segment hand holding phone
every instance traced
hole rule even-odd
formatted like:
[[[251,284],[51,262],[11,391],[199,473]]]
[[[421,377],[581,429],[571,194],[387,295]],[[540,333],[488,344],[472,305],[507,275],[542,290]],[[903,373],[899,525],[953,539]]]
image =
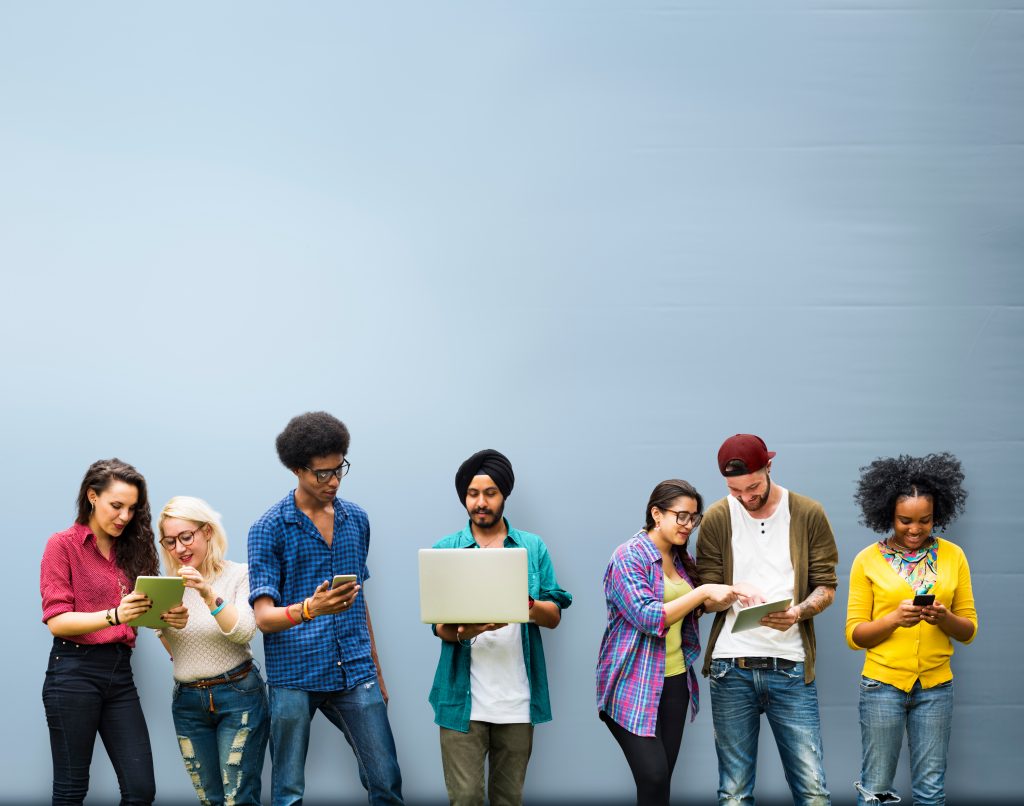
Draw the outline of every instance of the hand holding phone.
[[[354,582],[357,580],[357,575],[353,574],[340,574],[334,576],[331,584],[331,588],[334,589],[347,583]]]

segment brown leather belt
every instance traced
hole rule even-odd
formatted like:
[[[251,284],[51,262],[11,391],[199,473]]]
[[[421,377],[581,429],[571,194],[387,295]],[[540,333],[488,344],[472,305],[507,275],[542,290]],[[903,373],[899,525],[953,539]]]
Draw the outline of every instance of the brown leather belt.
[[[253,667],[253,662],[250,660],[231,674],[227,674],[212,678],[180,683],[180,686],[197,689],[206,689],[217,685],[224,684],[236,681],[245,677],[249,674]]]

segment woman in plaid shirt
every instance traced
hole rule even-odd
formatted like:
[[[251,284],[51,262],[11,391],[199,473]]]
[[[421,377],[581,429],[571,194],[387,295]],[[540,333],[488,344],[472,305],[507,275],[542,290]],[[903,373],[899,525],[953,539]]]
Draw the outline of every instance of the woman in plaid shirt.
[[[668,805],[671,778],[681,742],[688,703],[694,719],[698,709],[698,685],[693,665],[700,652],[697,618],[707,604],[719,610],[739,599],[746,601],[748,592],[741,586],[700,584],[694,561],[685,550],[691,533],[702,520],[703,498],[689,482],[672,478],[655,486],[646,508],[646,527],[614,551],[603,578],[608,617],[597,664],[597,701],[599,715],[623,750],[637,786],[637,806]]]

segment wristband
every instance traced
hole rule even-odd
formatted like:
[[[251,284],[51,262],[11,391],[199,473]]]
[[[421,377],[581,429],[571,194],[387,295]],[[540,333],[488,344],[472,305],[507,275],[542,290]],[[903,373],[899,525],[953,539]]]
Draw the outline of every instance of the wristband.
[[[290,604],[284,608],[286,617],[290,621],[293,626],[298,626],[299,622],[298,622],[291,616],[290,611]]]
[[[217,614],[223,610],[226,605],[226,603],[221,597],[217,597],[215,601],[215,609],[210,611],[212,616],[216,617]]]
[[[528,597],[528,603],[529,609],[533,608],[535,604],[535,599],[532,597]]]
[[[308,605],[310,600],[308,598],[303,601],[302,610],[304,617],[306,621],[310,621],[315,617],[310,613]]]
[[[116,625],[120,625],[121,622],[118,609],[120,606],[113,608],[113,612]]]

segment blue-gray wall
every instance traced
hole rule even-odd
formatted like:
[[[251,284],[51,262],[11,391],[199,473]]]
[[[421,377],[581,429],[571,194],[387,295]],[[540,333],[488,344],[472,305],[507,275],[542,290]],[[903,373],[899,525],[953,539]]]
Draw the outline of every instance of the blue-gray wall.
[[[373,581],[366,587],[392,697],[391,712],[410,802],[443,799],[435,726],[426,699],[438,645],[417,619],[415,551],[463,522],[451,481],[457,464],[474,449],[496,446],[512,457],[519,483],[507,509],[514,524],[543,534],[575,604],[546,643],[556,721],[539,729],[527,786],[530,800],[628,801],[632,784],[620,752],[595,717],[591,679],[604,618],[600,579],[610,551],[639,527],[649,489],[663,477],[685,476],[712,499],[725,492],[713,456],[723,436],[754,430],[777,451],[776,480],[824,502],[839,538],[843,584],[835,606],[819,619],[819,679],[828,779],[838,800],[849,800],[858,769],[857,678],[862,658],[844,645],[845,575],[855,552],[873,538],[857,523],[851,495],[858,468],[880,454],[952,450],[964,460],[971,494],[966,516],[948,532],[970,558],[981,624],[978,640],[954,657],[958,701],[947,784],[961,804],[1014,796],[1022,728],[1019,515],[1022,473],[1024,185],[1024,2],[965,0],[726,2],[631,2],[78,4],[4,2],[0,9],[0,232],[3,417],[0,475],[7,571],[0,801],[19,804],[48,796],[50,749],[39,695],[50,636],[39,620],[38,561],[47,535],[70,524],[76,485],[90,460],[117,454],[146,473],[157,508],[173,494],[202,495],[223,512],[235,559],[243,559],[247,525],[291,487],[272,440],[293,413],[326,407],[351,426],[353,470],[342,490],[371,513]],[[154,741],[161,804],[190,800],[169,717],[170,665],[150,633],[141,638],[135,667]],[[361,796],[350,752],[320,719],[308,769],[309,800]],[[709,709],[687,730],[675,785],[680,801],[705,802],[717,786]],[[766,798],[787,792],[767,727],[757,785]],[[94,766],[93,803],[113,802],[114,779],[101,748]]]

